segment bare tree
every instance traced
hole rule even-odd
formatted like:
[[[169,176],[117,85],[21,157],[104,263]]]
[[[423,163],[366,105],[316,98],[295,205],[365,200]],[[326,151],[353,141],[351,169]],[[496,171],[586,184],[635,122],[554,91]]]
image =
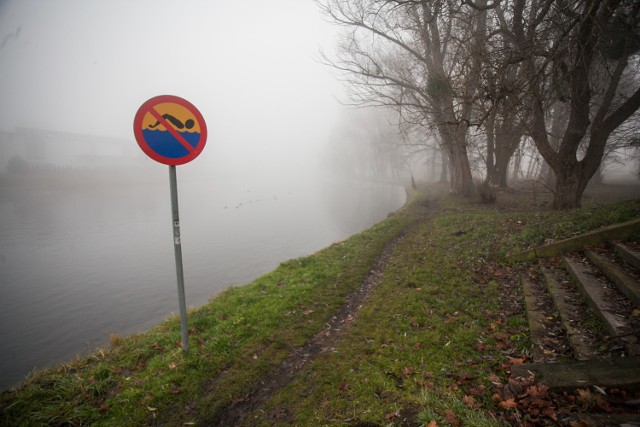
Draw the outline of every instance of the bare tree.
[[[575,1],[539,0],[515,0],[512,9],[512,35],[518,48],[512,53],[514,62],[521,60],[526,63],[528,84],[527,91],[531,116],[529,131],[539,151],[554,173],[555,181],[553,206],[559,210],[578,207],[587,184],[601,163],[609,136],[640,107],[640,85],[625,93],[619,93],[620,82],[639,47],[638,40],[640,17],[640,3],[620,0],[579,0]],[[569,114],[567,122],[556,149],[549,137],[548,108],[552,97],[562,102]],[[578,159],[581,145],[584,151],[583,157]]]
[[[515,43],[508,30],[510,25],[506,16],[510,13],[507,2],[496,2],[495,7],[488,9],[491,13],[485,41],[482,45],[482,49],[473,53],[482,60],[481,87],[478,103],[478,117],[476,121],[483,127],[486,137],[486,183],[506,188],[510,160],[523,141],[526,129],[523,119],[523,87],[526,81],[526,69],[522,61],[512,61],[510,56]]]
[[[325,62],[341,73],[341,77],[348,83],[351,97],[357,105],[381,105],[395,107],[406,122],[422,126],[425,132],[436,132],[448,159],[452,192],[471,196],[475,191],[467,150],[467,132],[470,127],[480,82],[481,56],[469,54],[479,49],[485,38],[487,10],[495,6],[484,0],[462,3],[442,0],[430,1],[386,0],[317,0],[319,7],[332,22],[345,27],[344,39],[337,58],[324,58]]]
[[[338,56],[324,60],[341,73],[350,88],[352,98],[357,105],[381,105],[394,107],[404,121],[436,136],[448,158],[452,191],[468,195],[475,193],[468,150],[477,138],[478,129],[484,129],[486,147],[478,151],[486,164],[487,182],[505,186],[509,163],[525,136],[531,137],[544,161],[553,174],[554,208],[563,209],[579,206],[584,189],[601,164],[609,137],[640,108],[640,81],[629,77],[638,70],[637,53],[640,49],[640,2],[629,0],[516,0],[508,2],[482,0],[457,2],[450,0],[316,0],[323,12],[334,22],[345,27],[345,37]],[[472,126],[476,128],[476,137],[469,137]],[[543,169],[533,165],[528,171]]]

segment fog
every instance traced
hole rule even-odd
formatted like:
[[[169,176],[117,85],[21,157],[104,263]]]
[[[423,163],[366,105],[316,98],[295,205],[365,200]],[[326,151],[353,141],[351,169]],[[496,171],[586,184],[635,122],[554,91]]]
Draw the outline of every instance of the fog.
[[[161,95],[178,95],[194,104],[205,119],[209,135],[203,151],[194,161],[177,167],[187,306],[199,306],[228,286],[245,284],[285,260],[307,255],[373,225],[405,202],[403,187],[343,173],[349,163],[338,173],[328,162],[327,148],[338,123],[346,121],[342,86],[318,60],[320,50],[330,52],[335,44],[335,30],[322,19],[311,1],[292,0],[202,1],[115,0],[111,1],[61,0],[57,1],[15,0],[0,3],[0,390],[13,385],[32,370],[73,358],[74,354],[106,344],[108,333],[123,335],[146,330],[178,310],[167,167],[148,158],[137,144],[133,129],[135,113],[146,100]]]
[[[105,2],[74,0],[46,1],[4,1],[0,6],[0,98],[1,105],[0,130],[10,132],[19,127],[68,132],[129,140],[135,146],[132,131],[133,118],[138,107],[149,98],[164,94],[178,95],[192,102],[204,116],[209,130],[207,146],[198,161],[183,168],[212,171],[216,175],[234,176],[258,173],[262,176],[316,169],[315,160],[342,108],[336,99],[341,97],[341,86],[317,60],[319,49],[330,51],[335,44],[334,28],[324,21],[311,1],[287,0],[272,2],[253,0],[238,2],[206,1],[134,1],[118,0]]]

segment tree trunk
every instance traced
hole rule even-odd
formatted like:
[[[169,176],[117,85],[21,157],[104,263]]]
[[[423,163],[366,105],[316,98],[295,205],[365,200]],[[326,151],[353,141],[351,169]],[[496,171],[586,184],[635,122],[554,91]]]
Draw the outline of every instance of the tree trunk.
[[[474,184],[465,144],[455,140],[451,141],[447,144],[445,144],[446,152],[449,162],[450,191],[455,194],[459,194],[467,197],[472,196],[477,192]]]
[[[487,146],[486,161],[487,177],[486,182],[501,188],[507,188],[509,164],[520,144],[524,131],[521,125],[516,124],[519,119],[513,112],[516,108],[510,101],[511,110],[505,111],[506,107],[500,109],[500,124],[496,124],[496,113],[495,111],[488,115],[485,127],[487,134]]]
[[[603,32],[621,3],[621,0],[607,0],[599,2],[593,2],[576,23],[575,32],[574,53],[571,57],[570,71],[566,74],[569,85],[568,121],[557,151],[551,146],[546,130],[539,76],[532,56],[528,61],[529,71],[529,87],[533,89],[531,98],[533,110],[532,136],[541,154],[553,170],[556,178],[553,207],[557,209],[568,209],[580,206],[582,195],[588,183],[600,164],[609,135],[636,111],[640,108],[640,87],[626,100],[614,107],[614,100],[619,91],[618,87],[622,75],[628,64],[628,59],[633,52],[630,45],[625,45],[632,35],[628,30],[623,39],[623,52],[614,67],[607,73],[595,74],[594,59],[599,52],[597,48],[603,37]],[[590,112],[595,96],[590,82],[596,77],[604,80],[593,119]],[[579,163],[576,158],[577,150],[590,127],[590,135],[585,156]],[[517,4],[517,20],[520,29],[522,6],[526,3],[521,0]],[[521,47],[525,47],[522,30],[518,35]],[[629,16],[636,17],[640,6],[636,4],[635,8]]]
[[[500,180],[499,173],[496,166],[496,156],[495,152],[496,148],[495,125],[495,111],[491,111],[487,118],[485,126],[486,132],[486,143],[487,145],[485,162],[486,174],[485,185],[495,185]]]
[[[517,175],[521,174],[522,161],[524,156],[524,151],[521,149],[517,150],[516,151],[512,157],[513,161],[512,173],[512,177],[513,181],[518,180],[519,176]]]
[[[441,170],[439,182],[444,183],[448,182],[449,178],[449,157],[445,149],[442,149],[438,152],[440,152],[441,158]]]
[[[520,144],[520,141],[522,137],[522,132],[518,127],[517,131],[506,133],[501,133],[496,136],[496,165],[497,179],[495,184],[502,188],[507,188],[509,164]]]
[[[553,209],[562,210],[577,208],[581,207],[581,199],[589,179],[584,176],[580,162],[576,162],[572,165],[568,165],[555,172],[555,187],[554,192]]]
[[[439,123],[438,129],[442,145],[448,157],[449,163],[450,189],[452,193],[459,194],[468,197],[472,196],[476,194],[476,189],[474,184],[467,152],[466,147],[466,132],[467,126],[463,123],[455,123],[455,118],[452,113],[453,108],[449,108],[448,115],[442,114],[435,115]]]
[[[453,183],[452,188],[453,192],[468,197],[472,196],[476,194],[476,188],[474,183],[467,152],[464,143],[458,142],[455,148],[455,166],[456,164],[455,177],[456,181]]]

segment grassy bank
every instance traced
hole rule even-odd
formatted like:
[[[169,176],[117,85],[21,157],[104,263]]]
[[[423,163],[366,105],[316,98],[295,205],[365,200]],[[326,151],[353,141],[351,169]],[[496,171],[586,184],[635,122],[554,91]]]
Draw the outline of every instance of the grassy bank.
[[[487,206],[447,196],[440,190],[426,190],[406,207],[370,229],[308,257],[289,261],[248,285],[227,290],[202,307],[189,312],[191,350],[187,356],[181,352],[179,319],[172,318],[147,333],[124,338],[112,337],[112,346],[55,369],[35,374],[19,389],[3,393],[0,399],[1,425],[205,425],[219,413],[248,398],[250,391],[284,359],[318,333],[343,304],[346,297],[360,287],[384,247],[404,231],[384,269],[384,273],[366,304],[349,320],[334,347],[324,350],[292,381],[273,393],[266,402],[247,415],[247,425],[422,425],[499,425],[514,415],[495,398],[495,386],[504,382],[509,365],[525,357],[529,343],[517,284],[505,279],[504,268],[495,261],[503,255],[604,225],[640,217],[640,201],[562,212],[509,210],[509,206]]]

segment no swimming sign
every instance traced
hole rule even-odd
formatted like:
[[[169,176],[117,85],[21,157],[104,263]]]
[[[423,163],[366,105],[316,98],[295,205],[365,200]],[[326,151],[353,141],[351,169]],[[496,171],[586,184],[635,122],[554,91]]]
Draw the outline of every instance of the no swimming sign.
[[[143,103],[136,113],[134,120],[134,135],[139,146],[149,157],[158,162],[169,166],[173,237],[181,329],[183,351],[188,352],[189,348],[188,331],[181,243],[176,167],[189,162],[196,158],[202,151],[205,145],[207,137],[206,123],[197,108],[189,102],[177,96],[161,95],[150,99]]]
[[[207,128],[203,117],[194,105],[182,98],[170,95],[162,95],[150,99],[141,105],[134,119],[134,134],[141,149],[151,158],[163,164],[176,166],[190,162],[201,153],[205,145],[207,137]]]

